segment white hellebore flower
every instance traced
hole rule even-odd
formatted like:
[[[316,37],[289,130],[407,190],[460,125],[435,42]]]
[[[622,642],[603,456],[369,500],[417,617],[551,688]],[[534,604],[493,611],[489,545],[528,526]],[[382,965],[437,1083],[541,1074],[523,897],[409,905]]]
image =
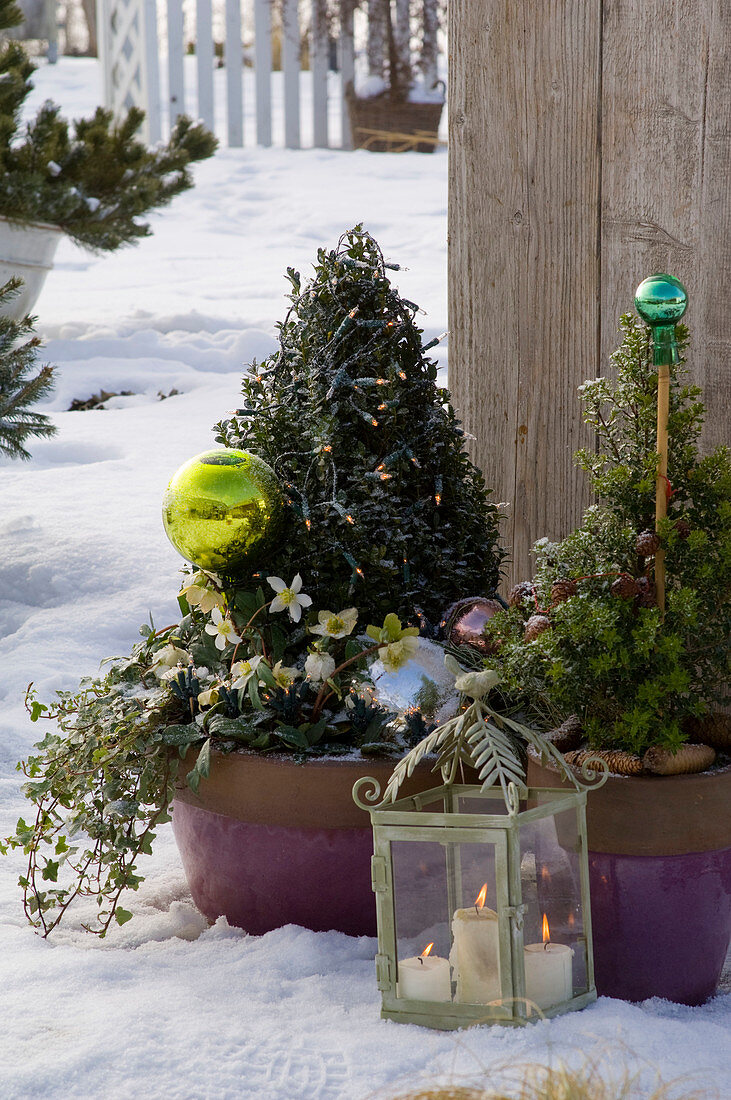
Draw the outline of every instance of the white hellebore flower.
[[[274,678],[278,686],[285,689],[297,678],[301,675],[301,671],[294,666],[290,667],[282,665],[281,659],[273,666],[272,673]]]
[[[219,608],[214,608],[211,614],[212,622],[206,625],[205,631],[215,637],[215,644],[218,649],[223,650],[227,644],[240,642],[242,639],[235,631],[233,623],[228,619],[224,617]]]
[[[180,594],[184,596],[190,606],[198,606],[205,614],[216,608],[221,609],[224,605],[224,598],[223,594],[209,587],[205,583],[207,579],[203,573],[199,572],[192,577],[191,583],[182,589]]]
[[[255,674],[257,669],[263,658],[259,655],[250,658],[236,662],[231,667],[232,689],[245,688],[250,680]]]
[[[338,639],[345,637],[353,631],[358,617],[358,611],[354,606],[336,614],[330,611],[322,611],[318,612],[319,625],[310,628],[311,633]]]
[[[310,677],[313,682],[323,682],[332,676],[336,667],[334,659],[327,653],[316,652],[310,654],[307,658],[305,664],[305,674]]]
[[[407,635],[378,649],[378,656],[383,664],[386,671],[393,673],[397,672],[412,658],[416,655],[419,647],[419,638],[410,635]]]
[[[200,706],[214,706],[218,701],[219,697],[218,686],[215,686],[203,691],[198,694],[197,699]]]
[[[481,699],[499,680],[499,674],[490,668],[482,671],[468,672],[455,678],[455,686],[456,690],[474,699]]]
[[[177,666],[180,662],[187,663],[189,656],[186,651],[170,643],[168,643],[156,652],[154,661],[151,667],[151,671],[160,679],[167,679],[171,678],[169,674],[174,670],[172,674],[176,675],[178,670]]]
[[[271,576],[266,579],[276,594],[270,606],[270,611],[274,613],[288,609],[292,622],[300,622],[302,608],[308,608],[312,603],[311,597],[301,592],[302,582],[301,576],[298,572],[288,588],[282,578]]]

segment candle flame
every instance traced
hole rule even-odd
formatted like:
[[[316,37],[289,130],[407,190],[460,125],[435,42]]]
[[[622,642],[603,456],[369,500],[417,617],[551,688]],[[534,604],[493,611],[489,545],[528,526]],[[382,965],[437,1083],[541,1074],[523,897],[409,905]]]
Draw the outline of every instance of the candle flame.
[[[544,944],[550,942],[550,931],[548,922],[546,914],[544,912],[542,923],[542,938]]]
[[[421,953],[421,957],[427,957],[429,956],[434,945],[434,942],[430,942],[427,946]]]
[[[475,900],[475,906],[482,908],[484,907],[486,898],[487,890],[487,883],[485,883],[482,888]]]

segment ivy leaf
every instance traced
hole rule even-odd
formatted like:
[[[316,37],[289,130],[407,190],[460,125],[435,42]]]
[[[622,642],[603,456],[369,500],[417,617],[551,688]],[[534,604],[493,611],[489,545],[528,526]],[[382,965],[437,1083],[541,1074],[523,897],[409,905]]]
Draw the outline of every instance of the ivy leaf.
[[[118,905],[115,910],[114,915],[116,922],[120,927],[132,919],[133,914]]]

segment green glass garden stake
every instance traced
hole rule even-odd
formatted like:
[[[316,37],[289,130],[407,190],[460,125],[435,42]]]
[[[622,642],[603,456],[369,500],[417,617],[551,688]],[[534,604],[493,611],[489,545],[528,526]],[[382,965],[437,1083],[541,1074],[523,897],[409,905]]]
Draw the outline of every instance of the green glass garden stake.
[[[667,513],[668,487],[667,471],[668,461],[668,432],[670,369],[679,359],[675,327],[685,313],[687,306],[687,293],[681,282],[676,278],[667,274],[657,273],[641,282],[635,293],[635,306],[640,317],[652,329],[654,350],[653,361],[658,371],[657,438],[658,467],[657,472],[655,521],[656,531]],[[665,552],[661,546],[655,553],[655,581],[658,605],[662,614],[665,606]]]

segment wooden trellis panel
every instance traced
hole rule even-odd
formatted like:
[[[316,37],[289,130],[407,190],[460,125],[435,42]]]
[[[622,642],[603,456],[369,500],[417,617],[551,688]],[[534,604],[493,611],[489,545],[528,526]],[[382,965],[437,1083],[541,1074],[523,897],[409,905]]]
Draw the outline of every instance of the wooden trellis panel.
[[[160,112],[156,1],[152,0],[98,0],[99,48],[104,77],[105,104],[119,115],[134,105],[146,111],[145,136],[147,141],[153,143],[160,138]]]
[[[216,118],[213,0],[195,0],[195,89],[186,88],[184,57],[187,49],[183,0],[161,0],[166,6],[167,28],[165,45],[168,95],[164,110],[160,95],[156,0],[99,0],[100,54],[103,66],[106,104],[118,114],[135,104],[147,112],[149,140],[154,141],[169,130],[178,115],[187,109],[213,130]],[[257,144],[272,145],[273,3],[279,23],[274,33],[280,35],[284,103],[284,138],[287,148],[301,147],[301,35],[306,24],[312,77],[313,138],[315,147],[329,147],[328,115],[330,39],[318,0],[254,0],[250,7],[239,0],[224,0],[224,30],[223,57],[225,66],[227,139],[230,147],[244,144],[243,31],[253,38],[254,84]],[[344,89],[354,76],[353,0],[343,0],[339,21],[338,53],[342,104],[342,148],[352,148]],[[242,11],[252,25],[242,27]]]

